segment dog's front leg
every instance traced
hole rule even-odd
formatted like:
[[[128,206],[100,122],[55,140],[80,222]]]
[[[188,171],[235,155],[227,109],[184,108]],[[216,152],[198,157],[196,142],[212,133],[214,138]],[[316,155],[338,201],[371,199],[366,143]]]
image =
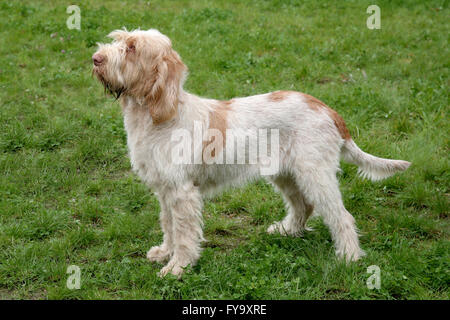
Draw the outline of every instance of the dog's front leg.
[[[155,261],[161,263],[168,260],[173,253],[174,249],[173,245],[172,224],[172,220],[170,208],[166,205],[166,199],[164,198],[164,194],[157,194],[159,201],[161,209],[160,214],[160,224],[164,235],[162,244],[158,246],[153,246],[147,253],[147,258],[151,261]]]
[[[189,265],[194,265],[197,261],[200,255],[201,250],[200,243],[203,239],[202,222],[202,198],[200,192],[192,183],[188,183],[181,186],[167,190],[164,197],[171,213],[172,227],[173,255],[168,263],[160,272],[160,276],[164,276],[169,272],[179,277],[184,272],[183,268]]]

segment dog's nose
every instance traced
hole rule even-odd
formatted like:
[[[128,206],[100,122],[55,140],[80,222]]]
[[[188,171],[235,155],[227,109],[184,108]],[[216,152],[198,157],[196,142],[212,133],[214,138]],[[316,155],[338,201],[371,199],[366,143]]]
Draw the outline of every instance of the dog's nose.
[[[101,54],[97,53],[93,55],[92,59],[95,66],[97,66],[101,65],[104,60],[104,58]]]

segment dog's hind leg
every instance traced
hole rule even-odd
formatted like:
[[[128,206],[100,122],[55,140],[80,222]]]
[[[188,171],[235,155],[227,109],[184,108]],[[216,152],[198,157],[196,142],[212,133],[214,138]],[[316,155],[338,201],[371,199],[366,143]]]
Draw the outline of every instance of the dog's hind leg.
[[[288,213],[282,221],[276,222],[269,227],[267,231],[269,233],[273,233],[277,232],[282,235],[301,236],[306,229],[306,222],[313,211],[313,205],[308,205],[293,176],[287,175],[283,175],[270,179],[273,183],[280,191],[284,199]]]
[[[336,175],[336,171],[316,164],[316,166],[312,167],[299,166],[296,176],[297,185],[304,191],[304,195],[307,202],[312,204],[319,215],[321,215],[325,224],[329,227],[336,250],[336,253],[339,257],[344,258],[348,261],[355,261],[365,254],[360,248],[355,221],[352,215],[345,209],[338,186],[338,181]]]

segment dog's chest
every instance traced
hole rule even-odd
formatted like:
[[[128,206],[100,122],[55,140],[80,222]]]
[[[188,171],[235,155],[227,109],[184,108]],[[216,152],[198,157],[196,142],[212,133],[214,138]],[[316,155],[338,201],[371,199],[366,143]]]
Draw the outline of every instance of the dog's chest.
[[[124,123],[127,134],[127,142],[132,170],[143,180],[148,184],[156,184],[160,179],[161,173],[164,169],[164,164],[167,164],[167,151],[168,145],[170,141],[166,141],[166,135],[153,129],[150,116],[146,113],[134,112],[124,112]]]

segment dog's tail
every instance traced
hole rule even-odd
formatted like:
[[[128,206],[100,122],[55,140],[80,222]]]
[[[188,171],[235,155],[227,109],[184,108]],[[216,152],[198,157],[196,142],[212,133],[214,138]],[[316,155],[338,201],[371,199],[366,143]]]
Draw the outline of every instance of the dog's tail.
[[[401,160],[391,160],[377,157],[364,152],[356,145],[352,139],[347,139],[343,145],[341,154],[344,161],[357,165],[359,167],[358,172],[363,177],[375,181],[383,179],[393,175],[398,171],[405,171],[411,164],[410,162]]]

